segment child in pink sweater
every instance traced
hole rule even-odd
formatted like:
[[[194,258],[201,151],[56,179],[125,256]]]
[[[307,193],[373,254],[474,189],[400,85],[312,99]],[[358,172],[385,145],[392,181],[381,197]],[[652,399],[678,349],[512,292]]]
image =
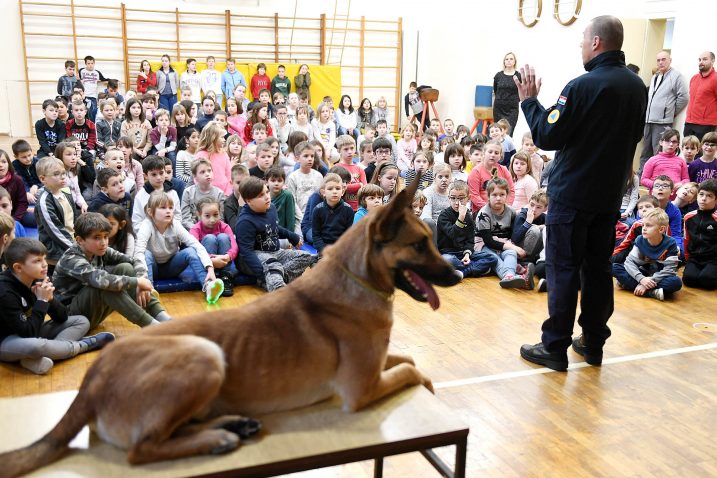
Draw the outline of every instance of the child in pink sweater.
[[[675,185],[674,191],[684,184],[690,182],[687,164],[678,154],[680,134],[676,129],[669,129],[664,132],[660,142],[660,152],[651,158],[645,163],[642,174],[640,184],[652,190],[654,181],[658,176],[665,175],[671,178]]]
[[[474,213],[479,211],[488,201],[486,186],[491,179],[498,177],[505,179],[508,183],[509,187],[509,192],[507,200],[507,204],[512,205],[515,195],[515,190],[512,176],[506,167],[497,163],[503,156],[503,150],[500,141],[492,140],[485,145],[481,162],[472,169],[468,176],[469,195],[471,202],[471,209]],[[478,145],[471,146],[471,160],[478,155],[481,147]]]
[[[204,197],[197,202],[197,212],[199,216],[199,220],[188,232],[203,245],[210,257],[217,278],[222,280],[224,284],[224,291],[223,296],[233,296],[233,275],[231,271],[232,265],[238,254],[238,248],[233,231],[230,226],[221,220],[219,203],[214,197]]]
[[[213,176],[212,185],[218,188],[227,196],[232,195],[231,168],[231,163],[229,157],[224,148],[225,144],[224,137],[226,133],[223,127],[213,121],[205,126],[200,135],[199,151],[195,155],[195,159],[207,159],[212,163]]]

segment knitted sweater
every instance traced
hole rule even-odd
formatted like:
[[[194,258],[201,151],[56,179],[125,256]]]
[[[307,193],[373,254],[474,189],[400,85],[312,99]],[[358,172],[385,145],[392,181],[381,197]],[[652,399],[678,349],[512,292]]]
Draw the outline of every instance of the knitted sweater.
[[[641,184],[647,188],[652,189],[655,180],[658,176],[663,175],[670,177],[675,184],[676,189],[682,184],[690,181],[687,164],[683,159],[676,155],[661,152],[651,158],[645,163],[641,180]]]

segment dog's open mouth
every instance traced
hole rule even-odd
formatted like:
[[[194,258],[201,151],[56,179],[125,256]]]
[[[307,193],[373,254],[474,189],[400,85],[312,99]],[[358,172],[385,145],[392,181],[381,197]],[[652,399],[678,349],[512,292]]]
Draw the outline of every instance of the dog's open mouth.
[[[409,269],[399,269],[396,274],[396,286],[403,290],[416,300],[424,302],[428,302],[432,309],[435,310],[439,307],[440,303],[438,296],[432,285],[422,278],[415,272]]]

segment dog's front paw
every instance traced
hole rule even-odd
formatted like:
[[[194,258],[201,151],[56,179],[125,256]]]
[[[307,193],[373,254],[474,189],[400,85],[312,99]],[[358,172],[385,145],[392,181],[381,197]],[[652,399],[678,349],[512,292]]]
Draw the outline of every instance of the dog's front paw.
[[[426,388],[433,394],[435,394],[435,393],[431,379],[422,374],[421,375],[422,379],[421,384],[422,385]]]

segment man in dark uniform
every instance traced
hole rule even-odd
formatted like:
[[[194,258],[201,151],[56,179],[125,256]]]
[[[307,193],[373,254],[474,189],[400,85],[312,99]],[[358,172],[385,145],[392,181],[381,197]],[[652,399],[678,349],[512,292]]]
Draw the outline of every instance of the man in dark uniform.
[[[613,285],[609,260],[614,245],[616,220],[637,144],[642,137],[646,106],[646,89],[639,77],[626,68],[624,54],[621,50],[623,39],[623,27],[619,19],[610,15],[593,18],[586,28],[581,45],[583,62],[587,73],[569,82],[562,91],[555,105],[546,110],[537,100],[541,82],[535,80],[535,70],[528,65],[521,70],[522,81],[516,80],[523,110],[536,145],[545,150],[558,150],[548,189],[550,201],[546,222],[547,233],[546,256],[549,318],[542,324],[542,343],[521,346],[521,356],[528,361],[561,371],[568,368],[567,348],[571,345],[590,365],[602,364],[603,346],[610,333],[607,322],[614,309]],[[583,331],[579,337],[572,339],[579,290],[581,290],[581,313],[578,321]]]

